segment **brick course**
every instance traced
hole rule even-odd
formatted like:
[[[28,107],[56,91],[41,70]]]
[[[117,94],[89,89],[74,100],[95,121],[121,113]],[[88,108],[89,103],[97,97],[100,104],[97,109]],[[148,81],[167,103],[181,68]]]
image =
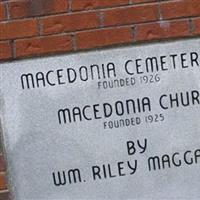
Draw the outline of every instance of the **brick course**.
[[[90,31],[80,32],[76,34],[77,45],[77,49],[88,49],[96,47],[108,46],[110,45],[117,44],[128,43],[132,41],[132,29],[128,27],[121,27],[119,28],[113,28],[96,30]]]
[[[7,19],[6,18],[6,13],[5,4],[4,3],[0,3],[0,21]]]
[[[42,28],[42,34],[50,34],[66,32],[84,30],[89,29],[96,28],[98,27],[100,23],[96,12],[88,12],[86,13],[80,13],[68,14],[53,16],[51,16],[40,19],[40,21]]]
[[[67,12],[68,8],[68,1],[64,0],[33,0],[35,1],[29,0],[14,0],[16,1],[12,1],[8,2],[8,6],[10,15],[10,18],[13,19],[28,17],[32,17],[37,16],[51,14],[66,12]]]
[[[62,0],[58,1],[54,0],[16,0],[8,1],[0,1],[0,60],[4,60],[9,59],[53,53],[73,51],[81,49],[86,49],[126,43],[132,43],[142,41],[168,39],[180,37],[186,37],[197,36],[200,32],[199,28],[200,6],[199,0],[108,0]],[[64,45],[58,42],[64,40]],[[47,40],[52,42],[45,42]]]
[[[113,9],[104,11],[102,13],[104,17],[104,26],[113,26],[131,24],[146,22],[159,20],[158,19],[158,6],[155,4],[152,5],[140,5],[128,7],[125,9],[124,7],[120,8]]]
[[[13,39],[29,37],[34,36],[38,34],[37,23],[38,22],[34,19],[24,19],[26,20],[3,22],[0,23],[0,40],[4,40]]]
[[[9,42],[10,41],[4,41],[6,42],[2,41],[4,42],[0,42],[0,60],[3,59],[1,60],[5,59],[12,58],[12,52],[11,54],[12,51],[11,46]]]
[[[92,48],[151,40],[157,40],[196,36],[200,34],[199,22],[200,14],[200,5],[199,0],[108,0],[62,0],[58,1],[54,0],[20,0],[4,1],[0,0],[0,60],[12,59],[29,56],[43,55],[43,54],[73,51]]]
[[[138,41],[152,40],[156,40],[164,38],[169,38],[184,37],[190,35],[189,22],[188,20],[178,20],[180,21],[161,22],[151,23],[139,25],[136,26],[136,35],[135,40]]]
[[[193,24],[193,34],[195,35],[199,35],[200,33],[200,18],[195,18],[197,19],[193,19],[192,24],[193,22],[192,26]]]
[[[184,17],[192,17],[199,16],[200,14],[200,4],[199,0],[181,0],[183,1],[177,0],[173,1],[169,1],[161,3],[160,8],[162,19],[172,19]]]
[[[7,189],[6,177],[5,172],[0,172],[0,190],[4,190]]]
[[[22,57],[32,55],[37,55],[44,54],[48,53],[65,52],[72,50],[72,47],[71,36],[64,34],[66,35],[59,35],[43,37],[37,37],[19,40],[17,40],[15,44],[16,48],[16,57]]]
[[[85,1],[77,0],[73,0],[72,3],[72,11],[83,10],[88,10],[102,8],[111,7],[115,7],[124,5],[128,5],[129,4],[129,0],[83,0]]]

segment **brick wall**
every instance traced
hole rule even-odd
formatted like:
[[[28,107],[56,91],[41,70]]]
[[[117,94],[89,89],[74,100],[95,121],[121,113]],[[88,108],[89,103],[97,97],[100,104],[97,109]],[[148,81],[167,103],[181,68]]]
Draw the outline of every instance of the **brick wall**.
[[[141,42],[171,39],[187,37],[192,37],[200,35],[200,0],[31,0],[0,0],[0,61],[18,59],[18,58],[40,56],[47,54],[51,54],[64,53],[108,46],[127,44],[133,44]],[[8,196],[7,188],[5,178],[5,164],[3,161],[2,154],[0,154],[0,200],[7,200]]]

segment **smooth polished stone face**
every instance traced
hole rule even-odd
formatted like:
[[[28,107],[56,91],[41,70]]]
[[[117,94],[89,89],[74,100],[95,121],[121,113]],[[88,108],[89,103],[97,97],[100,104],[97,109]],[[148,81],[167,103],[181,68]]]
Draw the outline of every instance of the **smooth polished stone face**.
[[[14,200],[31,200],[114,199],[155,199],[200,199],[200,193],[200,70],[200,39],[191,39],[145,45],[130,46],[72,54],[0,63],[0,115],[10,183]]]

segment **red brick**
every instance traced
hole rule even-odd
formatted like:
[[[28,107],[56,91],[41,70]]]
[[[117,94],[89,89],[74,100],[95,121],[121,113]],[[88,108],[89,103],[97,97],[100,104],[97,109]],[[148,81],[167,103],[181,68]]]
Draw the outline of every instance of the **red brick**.
[[[156,2],[158,0],[132,0],[131,3],[136,4],[143,3],[147,3]]]
[[[0,172],[7,170],[6,169],[4,160],[2,155],[0,155]],[[9,52],[10,54],[9,56],[11,57],[11,52]],[[0,57],[1,59],[1,55]]]
[[[118,25],[130,24],[134,23],[145,22],[153,21],[158,19],[158,7],[155,3],[154,5],[145,5],[133,6],[125,8],[119,8],[108,10],[103,12],[104,16],[104,24],[105,26]]]
[[[29,37],[32,36],[37,35],[37,24],[36,20],[32,19],[27,20],[14,21],[8,22],[1,22],[0,25],[0,40],[12,39],[19,38]]]
[[[95,47],[106,46],[115,44],[119,44],[131,42],[132,40],[131,28],[124,27],[122,28],[114,28],[95,30],[91,31],[81,32],[77,33],[76,38],[77,48],[80,49],[94,48]]]
[[[67,35],[55,35],[57,36],[52,36],[40,37],[25,39],[16,40],[16,44],[15,42],[16,48],[16,57],[20,57],[34,55],[39,55],[49,53],[64,52],[72,50],[72,47],[71,36]]]
[[[200,18],[195,18],[197,19],[193,19],[193,22],[192,20],[194,28],[193,33],[194,35],[199,34],[200,34]]]
[[[181,37],[190,35],[189,30],[189,21],[187,20],[180,20],[182,21],[164,22],[159,22],[146,24],[138,25],[136,27],[136,35],[135,40],[137,41],[150,40],[166,38],[170,38]]]
[[[4,190],[7,189],[7,182],[5,173],[2,173],[1,171],[0,176],[0,190]]]
[[[0,200],[10,200],[10,196],[9,192],[4,192],[0,193]]]
[[[48,17],[41,20],[41,23],[43,27],[43,33],[46,34],[56,33],[68,31],[86,30],[86,29],[95,28],[99,26],[99,20],[97,14],[94,12],[89,12],[85,13],[80,13],[63,15]]]
[[[20,0],[16,0],[14,1],[10,1],[8,5],[9,5],[10,17],[12,18],[31,17],[36,16],[49,14],[56,13],[66,12],[68,8],[68,1],[66,0],[24,0],[18,1]]]
[[[9,43],[10,42],[0,42],[0,60],[5,59],[11,58],[12,54],[11,51],[11,47]],[[3,165],[2,161],[2,157],[0,157],[0,169],[4,168]]]
[[[184,17],[196,16],[200,16],[200,1],[198,0],[178,0],[174,1],[171,1],[162,3],[160,6],[161,15],[162,19],[172,19]]]
[[[73,0],[72,3],[72,9],[73,11],[78,10],[87,10],[100,8],[111,7],[118,6],[127,5],[129,4],[129,0]]]
[[[0,3],[0,21],[7,19],[6,18],[5,4],[4,3]]]

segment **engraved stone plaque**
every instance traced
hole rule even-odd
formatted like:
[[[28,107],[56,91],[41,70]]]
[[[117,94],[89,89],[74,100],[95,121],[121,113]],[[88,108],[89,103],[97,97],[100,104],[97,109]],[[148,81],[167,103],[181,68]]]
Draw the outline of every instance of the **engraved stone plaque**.
[[[121,47],[111,49],[41,58],[28,59],[10,62],[0,63],[0,115],[3,138],[8,165],[9,180],[14,200],[45,200],[120,199],[151,199],[155,200],[168,199],[200,199],[200,58],[200,39],[189,39],[169,42]]]

